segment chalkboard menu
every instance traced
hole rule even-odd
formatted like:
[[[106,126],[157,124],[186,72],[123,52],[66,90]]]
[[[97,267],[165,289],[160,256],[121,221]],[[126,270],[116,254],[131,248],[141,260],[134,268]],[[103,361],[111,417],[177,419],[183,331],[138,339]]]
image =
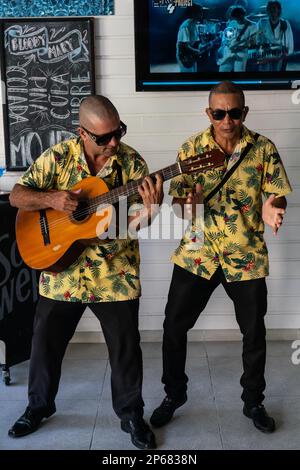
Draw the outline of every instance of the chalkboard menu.
[[[2,20],[0,24],[1,28],[2,61],[1,65],[2,81],[4,85],[4,116],[6,155],[7,170],[25,170],[44,151],[51,146],[74,135],[79,124],[78,113],[81,101],[87,96],[95,93],[93,18],[77,18],[10,19]]]
[[[8,200],[5,201],[0,199],[0,217],[1,221],[0,232],[0,340],[4,341],[6,348],[6,357],[5,364],[9,367],[20,362],[27,360],[30,355],[33,324],[36,303],[38,299],[38,273],[25,265],[19,253],[16,242],[15,235],[15,220],[17,209],[10,206]]]

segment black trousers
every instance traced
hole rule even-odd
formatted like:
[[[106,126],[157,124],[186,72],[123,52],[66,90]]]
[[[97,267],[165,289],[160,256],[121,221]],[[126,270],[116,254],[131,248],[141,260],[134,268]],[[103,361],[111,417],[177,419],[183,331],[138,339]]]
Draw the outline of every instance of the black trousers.
[[[86,307],[89,306],[100,322],[108,349],[111,368],[111,380],[113,408],[120,419],[126,419],[136,415],[142,416],[144,403],[142,399],[142,357],[138,327],[138,319],[139,299],[127,301],[95,303],[91,304],[72,303],[63,301],[55,301],[41,296],[38,303],[35,319],[30,364],[28,393],[30,408],[44,416],[49,416],[55,412],[55,398],[58,390],[61,373],[61,364],[68,344]]]
[[[265,278],[253,280],[227,283],[220,265],[210,280],[195,275],[175,264],[171,282],[165,316],[163,342],[163,374],[162,381],[165,385],[166,394],[175,399],[180,399],[187,389],[188,378],[185,371],[187,344],[187,333],[194,325],[216,287],[222,282],[226,292],[234,303],[236,318],[243,336],[243,374],[240,381],[243,391],[241,398],[249,406],[260,404],[264,398],[265,381],[264,376],[266,356],[266,342],[265,337],[266,333],[264,319],[267,309],[267,290]]]

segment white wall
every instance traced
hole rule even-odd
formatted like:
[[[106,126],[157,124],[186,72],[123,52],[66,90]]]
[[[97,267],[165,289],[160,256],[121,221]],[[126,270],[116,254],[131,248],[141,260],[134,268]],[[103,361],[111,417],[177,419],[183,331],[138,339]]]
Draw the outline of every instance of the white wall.
[[[207,92],[181,92],[135,93],[133,0],[115,0],[116,8],[116,15],[111,17],[98,17],[95,21],[96,37],[95,44],[97,92],[108,96],[119,110],[122,120],[128,124],[128,134],[125,141],[137,149],[147,161],[152,171],[174,162],[179,145],[192,133],[208,126],[208,121],[203,111],[207,102]],[[278,146],[295,192],[288,198],[288,210],[284,225],[276,239],[267,229],[267,238],[269,246],[271,274],[268,280],[269,294],[269,313],[267,319],[267,326],[272,329],[300,329],[300,202],[300,162],[298,151],[300,140],[300,106],[292,103],[292,91],[247,91],[246,96],[250,112],[246,124],[251,128],[271,138]],[[143,292],[140,322],[141,330],[158,330],[162,329],[163,313],[172,267],[169,261],[169,256],[176,244],[164,241],[144,241],[142,245],[142,280]],[[197,323],[195,329],[230,330],[236,328],[232,305],[226,297],[222,288],[218,288],[206,310]],[[98,321],[87,311],[79,326],[78,331],[98,331]],[[0,166],[4,161],[3,130],[1,125],[0,152]],[[12,186],[15,176],[7,175],[2,184],[8,187]]]

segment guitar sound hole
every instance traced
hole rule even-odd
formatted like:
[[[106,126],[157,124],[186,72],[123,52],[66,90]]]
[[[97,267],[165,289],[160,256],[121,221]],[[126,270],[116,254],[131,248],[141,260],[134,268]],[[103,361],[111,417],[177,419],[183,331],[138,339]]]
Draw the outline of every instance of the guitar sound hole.
[[[72,217],[75,221],[80,222],[84,221],[89,215],[88,209],[89,207],[88,202],[84,200],[83,200],[81,201],[80,201],[76,210],[72,213]]]

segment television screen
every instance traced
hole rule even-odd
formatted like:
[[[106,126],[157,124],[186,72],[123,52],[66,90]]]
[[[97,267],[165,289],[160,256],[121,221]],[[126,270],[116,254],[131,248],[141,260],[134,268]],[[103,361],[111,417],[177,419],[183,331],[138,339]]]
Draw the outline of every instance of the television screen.
[[[284,0],[278,1],[256,0],[135,0],[136,91],[179,90],[205,90],[222,80],[230,79],[248,89],[287,89],[296,87],[296,81],[300,79],[300,31],[299,0]]]

